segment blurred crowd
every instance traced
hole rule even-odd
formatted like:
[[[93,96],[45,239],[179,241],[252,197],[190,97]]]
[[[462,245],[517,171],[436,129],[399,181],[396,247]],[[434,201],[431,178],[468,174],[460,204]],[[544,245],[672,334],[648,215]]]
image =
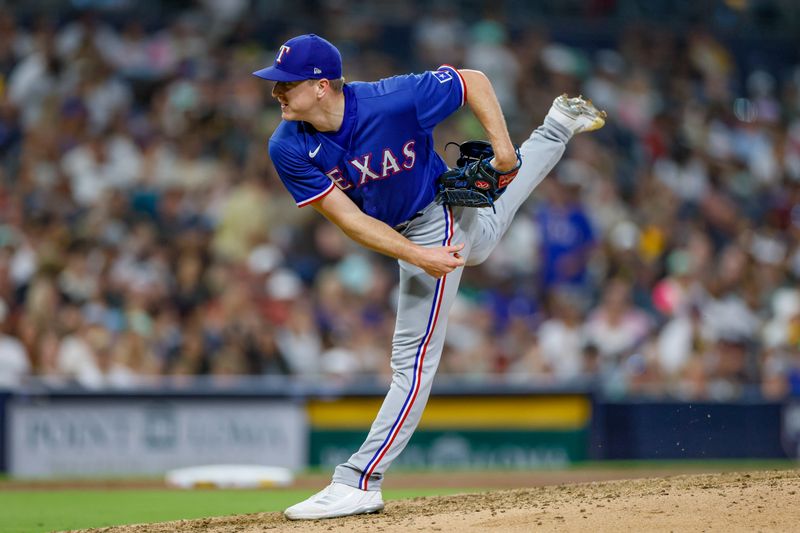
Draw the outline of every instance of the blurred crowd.
[[[207,1],[161,11],[153,23],[128,15],[135,2],[99,2],[106,10],[64,10],[46,15],[0,8],[0,389],[33,381],[97,389],[191,384],[196,375],[234,387],[240,376],[290,376],[344,383],[358,379],[388,380],[397,278],[395,262],[360,249],[310,208],[297,209],[270,164],[265,143],[281,117],[269,94],[271,87],[250,73],[270,63],[278,46],[293,35],[315,30],[342,48],[347,80],[368,80],[450,64],[484,71],[492,81],[517,144],[541,121],[554,97],[565,92],[590,96],[610,117],[604,130],[573,139],[563,160],[524,206],[503,242],[484,265],[467,269],[449,324],[440,374],[484,383],[533,383],[548,387],[593,386],[612,396],[648,395],[686,399],[779,398],[800,394],[800,61],[792,42],[774,41],[761,57],[714,35],[711,23],[674,29],[624,23],[596,38],[563,30],[554,37],[545,24],[526,24],[510,7],[471,14],[444,1],[428,8],[355,2],[316,2],[313,20],[285,2]],[[451,164],[445,143],[484,136],[472,114],[462,110],[437,129],[437,142]],[[616,2],[588,2],[593,10],[613,9]]]

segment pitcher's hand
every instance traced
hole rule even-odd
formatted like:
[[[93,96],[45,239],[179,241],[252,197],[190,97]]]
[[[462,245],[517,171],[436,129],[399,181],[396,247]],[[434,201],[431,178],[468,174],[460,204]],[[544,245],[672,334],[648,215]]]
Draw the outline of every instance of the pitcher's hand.
[[[418,257],[412,262],[421,268],[428,274],[437,279],[451,272],[457,268],[464,266],[466,260],[458,253],[464,248],[464,244],[453,245],[429,248],[420,248]]]

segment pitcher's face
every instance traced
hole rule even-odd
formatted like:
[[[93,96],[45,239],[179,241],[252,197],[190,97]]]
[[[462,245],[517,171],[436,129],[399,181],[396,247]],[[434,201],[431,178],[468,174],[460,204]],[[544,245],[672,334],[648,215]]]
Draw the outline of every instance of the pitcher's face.
[[[318,102],[316,87],[316,80],[302,80],[304,81],[286,82],[276,82],[272,91],[272,95],[281,105],[282,116],[283,120],[294,121],[304,120]]]

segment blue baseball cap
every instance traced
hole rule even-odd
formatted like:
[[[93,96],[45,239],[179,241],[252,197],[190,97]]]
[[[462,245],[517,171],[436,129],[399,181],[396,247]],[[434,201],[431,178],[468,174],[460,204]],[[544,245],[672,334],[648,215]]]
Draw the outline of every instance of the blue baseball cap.
[[[255,76],[268,80],[284,82],[300,81],[310,79],[337,79],[342,77],[342,62],[340,53],[336,47],[326,40],[314,34],[307,34],[292,38],[280,47],[272,66],[253,72]]]

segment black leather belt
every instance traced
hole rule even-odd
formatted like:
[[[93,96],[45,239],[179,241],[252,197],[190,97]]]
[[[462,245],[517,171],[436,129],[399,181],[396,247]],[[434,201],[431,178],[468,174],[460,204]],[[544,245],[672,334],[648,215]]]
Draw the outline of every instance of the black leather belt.
[[[424,211],[419,211],[413,215],[407,220],[398,224],[393,227],[394,230],[401,233],[407,229],[411,222],[422,215]]]

